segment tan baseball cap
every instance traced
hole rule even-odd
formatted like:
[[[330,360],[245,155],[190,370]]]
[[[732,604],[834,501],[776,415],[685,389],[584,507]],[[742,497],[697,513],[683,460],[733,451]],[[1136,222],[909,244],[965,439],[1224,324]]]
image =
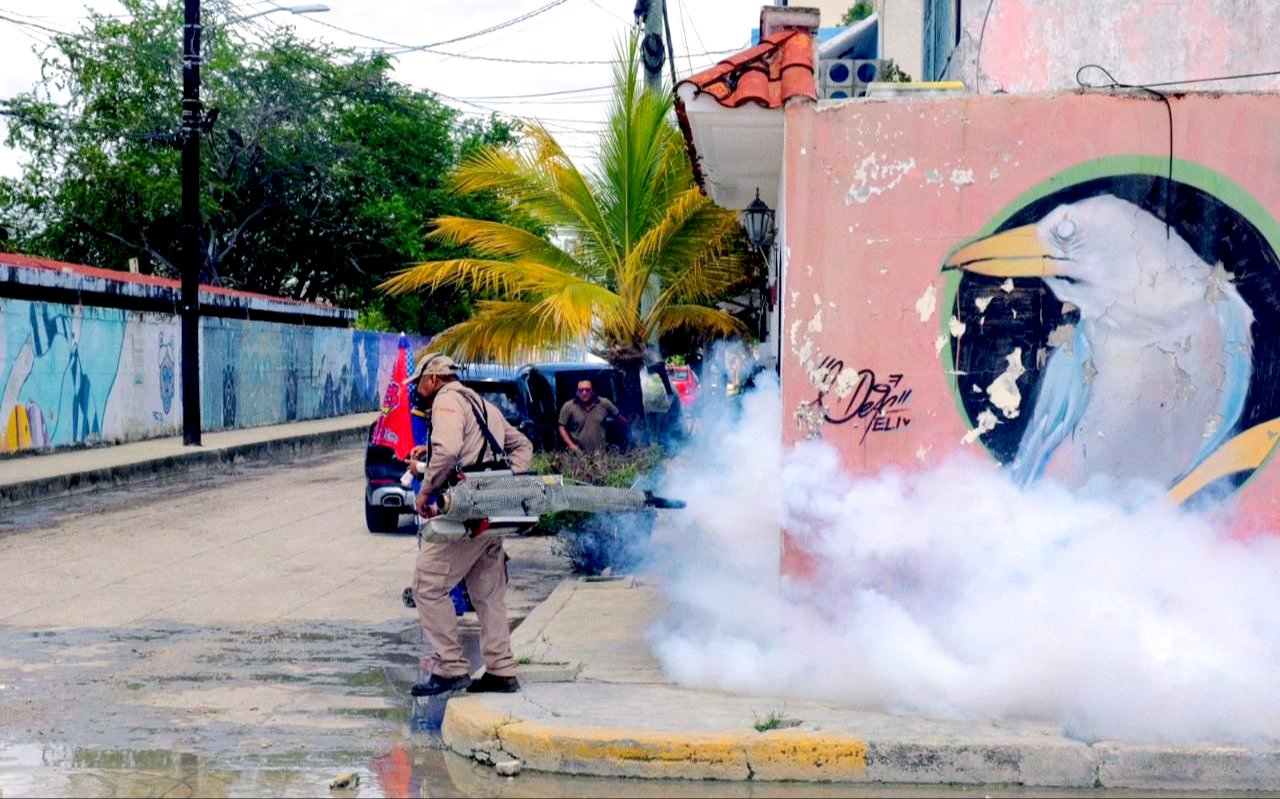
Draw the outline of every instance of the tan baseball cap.
[[[453,359],[446,355],[435,353],[428,353],[418,362],[412,374],[408,379],[408,383],[418,382],[423,376],[434,375],[456,375],[459,371],[459,367]]]

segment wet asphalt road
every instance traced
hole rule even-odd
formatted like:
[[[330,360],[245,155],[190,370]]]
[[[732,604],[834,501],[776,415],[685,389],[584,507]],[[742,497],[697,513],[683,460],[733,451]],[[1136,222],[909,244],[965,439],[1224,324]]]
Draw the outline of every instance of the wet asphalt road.
[[[417,542],[408,526],[396,535],[371,535],[363,528],[361,450],[351,448],[308,462],[254,468],[192,484],[159,485],[39,506],[0,516],[0,557],[7,577],[0,586],[0,791],[5,795],[313,795],[341,770],[367,774],[359,794],[397,793],[416,768],[420,789],[435,795],[457,794],[435,736],[443,705],[415,706],[406,689],[421,678],[425,650],[414,614],[399,599],[412,571]],[[511,613],[518,620],[550,592],[568,570],[546,538],[511,541]],[[463,618],[464,636],[476,657],[474,621]]]
[[[1127,796],[1133,792],[1050,791],[1015,787],[869,787],[610,780],[525,773],[513,780],[441,749],[438,730],[444,703],[415,704],[407,694],[426,655],[414,614],[400,603],[416,553],[413,534],[369,535],[363,524],[361,450],[351,448],[305,462],[252,468],[195,482],[107,493],[0,514],[0,796],[224,797],[229,796],[732,796]],[[508,605],[514,621],[525,616],[568,572],[547,539],[509,540],[511,588]],[[354,790],[330,792],[329,781],[343,771],[362,778]],[[464,635],[475,660],[475,626],[464,618]]]

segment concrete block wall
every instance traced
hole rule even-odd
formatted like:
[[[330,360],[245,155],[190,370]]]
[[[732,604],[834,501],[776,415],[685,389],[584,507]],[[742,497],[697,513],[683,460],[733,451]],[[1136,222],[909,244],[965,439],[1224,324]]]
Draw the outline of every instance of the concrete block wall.
[[[175,315],[0,298],[0,451],[12,452],[101,443],[116,443],[181,434],[182,425],[179,323]],[[333,327],[319,327],[227,318],[205,318],[201,327],[202,426],[211,431],[333,416],[377,409],[397,351],[398,336]],[[423,351],[428,339],[412,338],[414,352]]]
[[[861,474],[928,469],[961,452],[1027,483],[1048,476],[1079,487],[1095,476],[1146,480],[1168,487],[1175,501],[1231,502],[1245,528],[1280,530],[1280,467],[1269,465],[1280,431],[1280,182],[1275,180],[1280,103],[1275,95],[1190,95],[1172,99],[1173,155],[1166,106],[1150,97],[1074,93],[790,106],[786,111],[786,256],[782,303],[784,429],[789,442],[818,437],[837,447],[848,470]]]

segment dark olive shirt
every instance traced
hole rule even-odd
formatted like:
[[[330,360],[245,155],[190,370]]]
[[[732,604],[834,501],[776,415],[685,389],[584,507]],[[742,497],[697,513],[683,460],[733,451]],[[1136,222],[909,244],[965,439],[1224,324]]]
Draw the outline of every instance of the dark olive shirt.
[[[563,426],[585,452],[592,452],[604,448],[606,441],[604,426],[604,420],[620,415],[618,409],[608,398],[596,397],[590,406],[584,406],[575,399],[571,399],[563,405],[559,417],[559,424]]]

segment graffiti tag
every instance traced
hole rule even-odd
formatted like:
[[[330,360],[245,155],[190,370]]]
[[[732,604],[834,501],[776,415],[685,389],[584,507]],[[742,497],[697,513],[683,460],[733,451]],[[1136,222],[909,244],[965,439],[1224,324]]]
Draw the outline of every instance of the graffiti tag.
[[[914,390],[902,386],[903,374],[890,374],[885,382],[880,382],[873,370],[863,369],[853,373],[846,369],[843,360],[827,356],[818,366],[827,376],[813,404],[820,409],[826,422],[835,425],[853,424],[863,430],[859,444],[864,444],[871,433],[885,433],[907,428],[911,423],[908,405]],[[829,407],[828,398],[835,390],[837,404]]]

